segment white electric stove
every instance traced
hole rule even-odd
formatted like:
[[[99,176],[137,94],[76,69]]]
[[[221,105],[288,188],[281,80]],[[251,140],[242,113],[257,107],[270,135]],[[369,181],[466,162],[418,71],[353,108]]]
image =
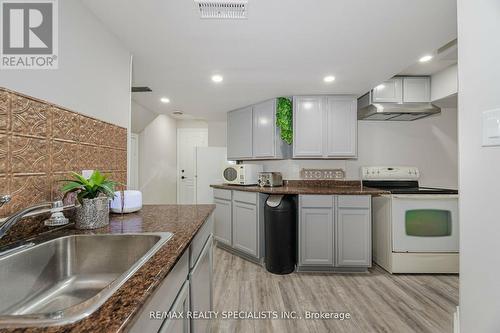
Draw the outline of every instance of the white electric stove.
[[[386,190],[391,193],[372,198],[373,224],[373,258],[376,263],[391,273],[458,273],[459,231],[458,206],[458,191],[451,189],[420,187],[418,182],[420,173],[417,167],[361,167],[363,185]]]

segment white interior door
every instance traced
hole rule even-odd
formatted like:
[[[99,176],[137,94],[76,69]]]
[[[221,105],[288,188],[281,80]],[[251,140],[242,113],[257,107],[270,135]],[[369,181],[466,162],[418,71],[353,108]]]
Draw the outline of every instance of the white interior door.
[[[130,178],[130,182],[128,185],[128,189],[137,190],[139,189],[139,138],[138,134],[131,133],[131,163]]]
[[[177,204],[192,204],[196,203],[195,188],[195,147],[204,147],[208,146],[208,128],[179,128],[177,131],[177,174],[178,178],[177,187]]]

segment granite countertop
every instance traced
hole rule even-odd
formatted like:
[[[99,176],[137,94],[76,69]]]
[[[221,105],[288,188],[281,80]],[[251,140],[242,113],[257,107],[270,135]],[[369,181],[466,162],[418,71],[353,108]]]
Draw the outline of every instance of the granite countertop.
[[[328,180],[302,180],[291,181],[284,181],[284,185],[279,187],[242,186],[238,185],[221,184],[211,185],[211,187],[219,189],[234,190],[252,192],[256,192],[268,194],[274,194],[278,195],[283,194],[298,194],[321,195],[375,195],[388,194],[389,192],[383,190],[362,186],[360,181]]]
[[[184,252],[203,223],[214,209],[215,205],[145,205],[140,212],[121,215],[115,214],[111,215],[109,226],[91,231],[78,231],[71,226],[64,229],[56,230],[55,233],[65,235],[80,233],[113,234],[152,232],[173,232],[172,238],[165,244],[93,314],[75,323],[61,326],[0,329],[0,332],[100,332],[122,332],[127,330],[134,317],[170,271]]]

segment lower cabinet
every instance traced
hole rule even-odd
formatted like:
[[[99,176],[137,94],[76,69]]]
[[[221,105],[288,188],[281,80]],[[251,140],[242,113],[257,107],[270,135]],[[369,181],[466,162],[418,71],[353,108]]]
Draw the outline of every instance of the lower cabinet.
[[[351,196],[311,195],[299,195],[299,270],[333,270],[337,268],[366,268],[371,266],[371,196]]]
[[[299,242],[300,256],[300,264],[305,265],[334,265],[333,252],[334,241],[333,226],[333,217],[332,208],[309,208],[305,207],[301,209],[300,218]]]
[[[214,227],[214,238],[220,245],[224,246],[253,259],[259,260],[263,255],[263,244],[264,240],[263,229],[263,206],[266,195],[253,192],[214,189],[214,201],[216,205]]]
[[[254,204],[245,203],[236,201],[233,204],[233,247],[250,255],[256,257],[258,256],[257,233],[257,206]]]
[[[180,319],[169,318],[164,322],[159,331],[159,333],[190,333],[190,320],[186,318]],[[189,289],[189,283],[190,282],[186,281],[183,286],[176,299],[171,309],[169,313],[184,314],[184,317],[190,309],[189,296],[190,296]]]
[[[205,313],[212,310],[212,238],[210,237],[207,241],[197,261],[189,274],[189,283],[191,292],[190,303],[191,312],[201,313]],[[210,320],[202,319],[191,319],[191,332],[196,333],[205,333],[210,332]]]
[[[214,215],[214,237],[217,241],[230,246],[232,243],[232,204],[231,200],[228,200],[216,198],[214,200],[216,207]]]
[[[211,320],[189,318],[188,312],[201,312],[212,311],[212,239],[213,219],[211,215],[201,227],[188,248],[141,310],[129,331],[133,333],[155,332],[166,333],[210,333]],[[183,314],[182,318],[176,315]]]
[[[362,266],[371,267],[371,216],[370,209],[354,208],[338,208],[337,214],[336,233],[337,237],[336,266],[341,267]]]

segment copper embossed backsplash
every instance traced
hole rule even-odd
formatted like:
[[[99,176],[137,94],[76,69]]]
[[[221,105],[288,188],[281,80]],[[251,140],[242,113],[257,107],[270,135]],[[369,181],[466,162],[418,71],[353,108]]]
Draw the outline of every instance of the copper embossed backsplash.
[[[0,87],[0,194],[11,194],[12,201],[0,209],[0,217],[8,215],[26,206],[45,201],[52,201],[61,197],[60,190],[61,184],[58,180],[65,179],[70,171],[80,172],[86,169],[98,169],[110,174],[114,180],[126,183],[127,163],[127,129],[79,114],[50,103],[26,96]]]

